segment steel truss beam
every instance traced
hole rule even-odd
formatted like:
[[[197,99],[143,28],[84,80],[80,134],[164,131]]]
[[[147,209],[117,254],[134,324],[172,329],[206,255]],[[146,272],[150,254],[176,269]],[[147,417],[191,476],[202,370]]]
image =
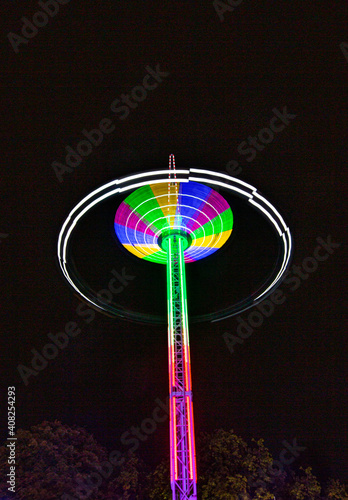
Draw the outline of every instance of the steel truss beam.
[[[168,327],[170,394],[170,438],[171,460],[171,484],[173,500],[197,500],[197,488],[195,448],[192,396],[190,355],[188,325],[184,253],[183,246],[185,242],[185,237],[174,232],[167,237],[167,283],[168,305]]]

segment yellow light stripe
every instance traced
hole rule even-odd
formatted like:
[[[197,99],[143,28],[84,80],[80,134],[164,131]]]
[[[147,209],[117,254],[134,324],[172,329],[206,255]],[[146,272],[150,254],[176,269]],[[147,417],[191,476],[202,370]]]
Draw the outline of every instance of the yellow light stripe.
[[[221,232],[223,233],[218,233],[204,237],[199,238],[195,239],[192,246],[204,247],[219,248],[226,242],[230,235],[232,231],[233,230],[230,230],[226,231]]]
[[[170,185],[169,193],[168,190],[168,186],[165,184],[151,184],[150,187],[153,192],[157,202],[161,208],[162,211],[165,217],[168,218],[168,222],[172,228],[174,225],[175,220],[175,216],[177,209],[177,196],[175,187],[175,183],[171,180]],[[168,197],[169,199],[169,208],[168,205]]]
[[[138,245],[124,244],[123,246],[130,252],[137,256],[138,257],[143,258],[161,250],[158,245]]]

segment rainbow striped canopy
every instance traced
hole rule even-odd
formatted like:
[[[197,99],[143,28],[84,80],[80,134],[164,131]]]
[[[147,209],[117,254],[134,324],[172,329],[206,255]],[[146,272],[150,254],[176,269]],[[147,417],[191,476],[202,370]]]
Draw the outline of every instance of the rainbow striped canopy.
[[[189,235],[192,244],[184,251],[185,262],[193,262],[212,254],[226,242],[231,233],[233,225],[233,215],[230,207],[226,201],[219,193],[207,186],[194,182],[172,182],[168,183],[160,183],[143,186],[133,192],[120,204],[115,217],[115,231],[118,238],[124,247],[138,257],[149,261],[166,264],[167,260],[166,252],[159,245],[159,237],[171,230],[183,231]]]

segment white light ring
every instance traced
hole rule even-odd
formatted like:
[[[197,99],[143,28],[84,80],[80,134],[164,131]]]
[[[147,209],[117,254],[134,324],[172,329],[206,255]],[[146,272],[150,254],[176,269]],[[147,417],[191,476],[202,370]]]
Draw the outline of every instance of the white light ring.
[[[188,177],[177,177],[176,182],[202,182],[209,185],[218,185],[228,191],[235,192],[238,196],[251,201],[254,196],[263,201],[270,210],[270,214],[266,209],[261,210],[261,206],[255,202],[251,204],[257,207],[266,216],[278,233],[283,251],[282,263],[273,281],[268,285],[269,280],[260,288],[266,288],[251,301],[249,297],[230,307],[229,310],[236,308],[232,313],[216,318],[210,319],[220,313],[212,313],[196,319],[191,317],[191,321],[204,321],[208,319],[212,322],[219,321],[240,313],[259,303],[274,290],[283,278],[289,264],[292,251],[292,239],[290,231],[280,214],[271,203],[258,193],[256,188],[245,182],[222,173],[193,168],[188,170],[181,170],[176,172],[182,174],[188,174]],[[161,170],[133,175],[112,181],[100,187],[88,195],[75,206],[65,221],[59,234],[57,248],[58,261],[64,275],[73,288],[85,299],[95,307],[110,312],[107,308],[87,297],[77,285],[67,269],[66,255],[69,240],[73,230],[80,219],[86,212],[102,201],[121,192],[134,189],[148,184],[163,183],[167,181],[168,170]],[[131,184],[125,187],[113,189],[111,187],[126,183],[131,180],[146,178],[137,184]],[[128,317],[139,320],[136,313],[129,310],[119,316]],[[82,210],[77,210],[99,193],[102,193]],[[232,183],[237,183],[247,188],[250,192],[236,187]],[[202,175],[207,174],[212,177],[194,177],[190,172]],[[229,184],[213,178],[230,180]],[[160,179],[152,177],[158,175],[164,176]],[[279,228],[282,233],[279,235]]]

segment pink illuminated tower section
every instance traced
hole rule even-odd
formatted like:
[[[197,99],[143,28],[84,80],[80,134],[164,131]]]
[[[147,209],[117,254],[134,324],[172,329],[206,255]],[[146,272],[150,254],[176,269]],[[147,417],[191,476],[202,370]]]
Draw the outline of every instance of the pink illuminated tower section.
[[[167,274],[168,353],[170,406],[170,463],[172,496],[173,500],[197,500],[197,478],[190,353],[185,263],[193,262],[211,254],[223,245],[231,234],[233,222],[232,211],[224,198],[210,187],[189,180],[177,182],[174,155],[169,155],[168,184],[162,181],[138,188],[122,202],[117,211],[115,219],[115,231],[123,246],[138,257],[149,261],[166,264]]]

